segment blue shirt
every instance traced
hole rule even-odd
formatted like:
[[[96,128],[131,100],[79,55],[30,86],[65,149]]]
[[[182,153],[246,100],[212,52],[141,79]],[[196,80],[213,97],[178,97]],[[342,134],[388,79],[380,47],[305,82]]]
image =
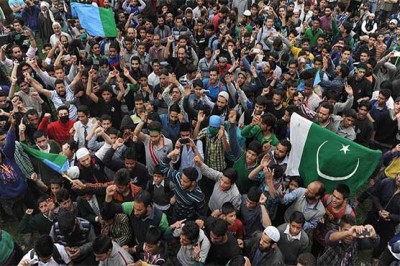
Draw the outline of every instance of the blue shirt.
[[[161,113],[160,118],[162,125],[162,134],[167,138],[171,139],[174,144],[179,139],[180,135],[180,124],[179,120],[174,124],[170,122],[169,118],[169,114],[162,114]]]
[[[227,89],[225,85],[221,82],[219,80],[216,86],[215,86],[209,82],[209,78],[203,80],[203,86],[205,89],[211,91],[208,93],[207,94],[213,102],[216,102],[218,95],[221,91],[227,91]]]

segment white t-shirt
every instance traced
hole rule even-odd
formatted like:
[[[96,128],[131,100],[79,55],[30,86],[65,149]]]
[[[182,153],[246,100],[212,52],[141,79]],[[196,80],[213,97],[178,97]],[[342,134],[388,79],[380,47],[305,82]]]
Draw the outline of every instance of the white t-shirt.
[[[65,247],[59,244],[55,244],[56,248],[57,248],[60,255],[65,264],[58,264],[53,258],[53,257],[47,262],[45,263],[41,262],[35,252],[33,255],[33,258],[31,258],[31,253],[33,249],[28,252],[22,259],[21,261],[27,259],[31,262],[27,265],[33,265],[37,263],[38,263],[38,266],[62,266],[66,265],[71,262],[71,260],[67,254],[65,250]]]

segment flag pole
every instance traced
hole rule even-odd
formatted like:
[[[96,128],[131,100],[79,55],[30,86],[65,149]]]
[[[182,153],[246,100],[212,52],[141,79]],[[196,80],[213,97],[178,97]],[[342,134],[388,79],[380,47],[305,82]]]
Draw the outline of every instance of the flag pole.
[[[66,178],[66,179],[72,183],[73,183],[73,181],[64,171],[62,174],[62,177]]]

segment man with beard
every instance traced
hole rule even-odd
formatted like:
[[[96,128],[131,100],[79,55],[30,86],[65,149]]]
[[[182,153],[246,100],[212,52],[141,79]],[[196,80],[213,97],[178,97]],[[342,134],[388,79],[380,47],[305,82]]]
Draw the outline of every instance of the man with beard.
[[[167,114],[161,114],[160,117],[162,125],[162,134],[167,138],[172,140],[174,146],[176,142],[179,138],[180,134],[179,135],[180,129],[180,124],[184,122],[182,112],[181,114],[181,109],[178,104],[174,103],[169,109],[169,113]]]
[[[0,61],[4,66],[9,68],[10,70],[13,68],[13,64],[14,60],[16,60],[20,62],[23,62],[26,56],[29,59],[35,58],[36,53],[37,51],[37,47],[36,42],[34,38],[29,30],[22,31],[22,26],[21,26],[18,21],[18,28],[21,29],[19,34],[24,37],[28,39],[30,44],[29,48],[26,52],[21,49],[23,44],[19,45],[13,45],[11,48],[11,52],[12,58],[10,59],[6,57],[7,44],[3,45],[0,50]]]
[[[69,133],[75,122],[69,118],[69,111],[67,106],[63,105],[57,108],[58,121],[50,122],[51,114],[46,113],[40,123],[38,129],[46,132],[49,138],[54,140],[61,145],[68,141],[71,137],[70,133]]]
[[[146,161],[146,166],[151,176],[153,173],[154,166],[159,164],[167,156],[169,152],[173,150],[173,145],[171,140],[162,135],[162,124],[157,121],[153,121],[148,124],[148,128],[149,134],[145,134],[141,132],[143,127],[147,121],[147,113],[141,115],[141,119],[139,123],[136,127],[133,134],[136,135],[139,141],[143,142],[145,147]]]
[[[268,112],[272,114],[278,119],[282,118],[283,117],[285,113],[285,109],[283,105],[284,95],[284,91],[280,90],[274,90],[272,101],[269,102],[266,107],[266,112]]]
[[[206,263],[208,265],[226,265],[230,259],[236,256],[241,254],[241,251],[239,247],[236,238],[232,234],[228,233],[228,226],[227,222],[221,219],[217,219],[210,227],[209,237],[211,245],[207,258]],[[253,265],[259,265],[258,263]]]
[[[290,217],[294,211],[299,211],[304,214],[305,218],[304,230],[308,233],[313,229],[315,229],[317,225],[320,220],[325,214],[325,208],[321,200],[325,193],[325,187],[323,183],[319,181],[314,181],[309,184],[307,188],[298,188],[293,191],[289,193],[284,195],[281,199],[282,203],[286,205],[292,203],[290,207],[285,211],[285,221],[289,223]]]
[[[133,201],[126,202],[119,204],[113,202],[113,197],[117,190],[117,185],[109,185],[106,190],[106,195],[104,207],[107,210],[115,209],[116,213],[125,213],[129,218],[131,227],[133,228],[133,232],[135,236],[134,243],[136,245],[143,242],[145,239],[146,231],[147,233],[149,227],[152,226],[159,228],[163,232],[169,227],[167,216],[160,210],[154,207],[150,193],[146,191],[140,191],[135,197]]]
[[[225,91],[221,91],[218,95],[216,103],[213,102],[206,96],[203,98],[206,104],[210,107],[211,111],[211,115],[219,115],[224,122],[225,119],[228,115],[229,94]]]
[[[323,102],[318,109],[317,114],[314,119],[314,123],[315,123],[319,125],[336,133],[337,133],[338,128],[341,121],[340,117],[332,115],[333,111],[333,105],[327,102]]]
[[[87,183],[92,183],[96,184],[101,183],[105,183],[109,180],[104,171],[104,157],[105,153],[111,146],[112,142],[110,138],[105,132],[103,128],[97,128],[95,132],[98,137],[102,137],[105,141],[104,145],[92,156],[87,148],[84,147],[77,150],[76,154],[76,158],[79,162],[77,167],[72,167],[69,169],[70,173],[74,176],[78,176],[79,180],[83,181]]]
[[[157,25],[154,30],[154,35],[158,35],[160,38],[160,42],[163,46],[164,45],[168,42],[167,41],[168,36],[171,36],[171,28],[167,25],[165,25],[165,17],[162,15],[160,15],[157,19]]]
[[[176,49],[177,53],[177,56],[175,57],[170,53],[172,42],[173,44],[173,37],[169,36],[167,40],[167,44],[164,51],[164,59],[167,60],[170,65],[174,67],[173,71],[178,79],[179,78],[187,73],[186,67],[191,63],[187,58],[187,51],[186,47],[180,47],[180,46]]]
[[[395,19],[392,19],[389,21],[388,28],[384,33],[384,41],[388,41],[392,36],[396,36],[396,31],[398,24],[399,20]]]
[[[74,213],[64,209],[61,209],[58,216],[58,221],[53,226],[49,234],[53,241],[65,247],[68,256],[73,261],[74,265],[95,265],[95,260],[92,250],[92,243],[95,239],[95,235],[93,227],[90,222],[82,218],[77,217]]]
[[[248,256],[252,263],[252,265],[284,265],[284,258],[277,244],[281,237],[279,232],[277,228],[273,226],[267,226],[261,234],[255,237],[244,242],[245,254]]]
[[[370,111],[371,107],[371,103],[367,100],[362,100],[358,105],[358,109],[357,118],[354,124],[355,128],[356,136],[355,142],[365,146],[368,147],[370,143],[373,132],[373,125],[371,121],[367,118],[368,112]]]
[[[56,108],[63,106],[67,106],[69,110],[69,118],[73,120],[77,120],[77,108],[75,105],[75,101],[76,99],[73,91],[69,85],[66,89],[64,80],[60,79],[56,79],[54,85],[54,90],[50,90],[44,89],[42,85],[34,79],[33,79],[28,75],[25,74],[25,81],[30,85],[40,94],[44,95],[51,100]]]

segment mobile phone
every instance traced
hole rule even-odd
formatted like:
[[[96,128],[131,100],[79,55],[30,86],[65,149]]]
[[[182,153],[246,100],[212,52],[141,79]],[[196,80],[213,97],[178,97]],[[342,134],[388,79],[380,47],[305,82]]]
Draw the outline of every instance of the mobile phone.
[[[362,232],[361,233],[357,233],[357,237],[360,238],[365,238],[370,237],[371,233],[369,229],[368,228],[364,228]]]
[[[190,140],[187,138],[182,138],[178,141],[182,144],[188,144]]]

